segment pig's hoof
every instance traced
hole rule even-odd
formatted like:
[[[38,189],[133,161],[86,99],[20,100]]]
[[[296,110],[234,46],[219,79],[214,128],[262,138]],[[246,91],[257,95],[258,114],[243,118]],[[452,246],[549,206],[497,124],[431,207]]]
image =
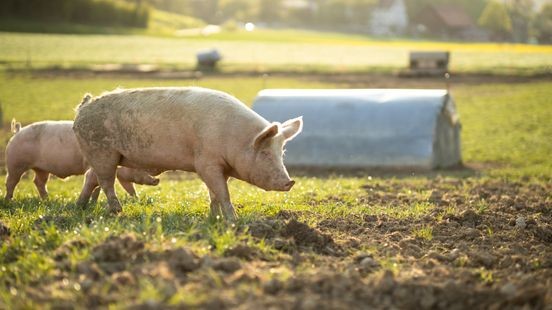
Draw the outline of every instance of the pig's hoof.
[[[114,215],[118,214],[122,212],[122,208],[119,204],[118,206],[109,206],[108,205],[107,210],[110,214],[114,214]]]
[[[233,210],[225,210],[224,214],[225,220],[229,222],[233,222],[237,221],[238,217],[235,211],[235,210],[231,209]]]
[[[88,203],[87,201],[83,201],[79,200],[76,202],[76,206],[82,209],[86,209],[88,207]]]

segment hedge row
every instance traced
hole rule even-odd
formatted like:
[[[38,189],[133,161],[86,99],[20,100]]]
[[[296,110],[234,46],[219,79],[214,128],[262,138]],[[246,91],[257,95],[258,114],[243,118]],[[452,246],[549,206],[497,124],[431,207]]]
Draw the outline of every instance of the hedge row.
[[[56,22],[63,22],[87,24],[105,26],[147,27],[149,16],[149,9],[145,6],[138,3],[134,4],[104,0],[0,0],[0,16],[33,20]]]

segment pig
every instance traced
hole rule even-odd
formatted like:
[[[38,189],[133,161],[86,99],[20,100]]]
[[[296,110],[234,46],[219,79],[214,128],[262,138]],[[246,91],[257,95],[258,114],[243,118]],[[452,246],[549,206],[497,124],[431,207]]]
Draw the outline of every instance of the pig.
[[[12,132],[16,134],[9,140],[6,150],[7,177],[6,182],[6,200],[12,199],[14,190],[23,173],[31,169],[35,172],[34,182],[41,198],[45,200],[48,196],[46,185],[50,174],[63,178],[74,175],[81,175],[86,173],[85,183],[96,189],[98,184],[95,174],[87,171],[89,167],[80,151],[78,143],[72,129],[73,121],[46,121],[34,123],[22,128],[20,123],[12,120]],[[149,175],[145,171],[121,167],[117,172],[118,181],[131,196],[137,196],[132,183],[151,185],[157,185],[159,180]],[[99,188],[91,194],[95,201],[99,193]]]
[[[77,108],[73,128],[84,156],[91,166],[108,198],[108,208],[113,212],[121,212],[122,208],[114,190],[115,169],[119,166],[142,169],[177,170],[196,172],[208,188],[210,200],[210,211],[213,216],[221,215],[232,222],[238,217],[231,202],[227,184],[229,177],[239,179],[266,190],[289,191],[295,183],[290,177],[283,163],[284,144],[301,132],[303,124],[302,117],[295,118],[282,123],[267,121],[236,98],[224,92],[196,87],[164,87],[158,88],[118,89],[91,99],[85,98]]]

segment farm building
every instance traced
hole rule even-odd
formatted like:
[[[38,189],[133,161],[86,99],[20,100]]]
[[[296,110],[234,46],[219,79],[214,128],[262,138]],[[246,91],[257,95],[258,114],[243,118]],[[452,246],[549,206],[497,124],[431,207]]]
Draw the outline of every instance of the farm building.
[[[379,36],[388,35],[401,34],[405,32],[409,22],[408,18],[407,9],[404,0],[380,0],[374,9],[371,15],[370,24],[371,33],[375,35],[381,35]]]
[[[459,38],[469,40],[475,40],[484,41],[488,39],[486,33],[477,27],[475,23],[465,10],[461,6],[453,4],[444,4],[442,5],[428,5],[414,18],[413,22],[419,25],[423,25],[427,29],[428,33],[445,39],[454,38]]]
[[[330,90],[300,89],[269,89],[260,92],[254,102],[252,109],[270,121],[282,121],[302,115],[304,119],[303,132],[286,146],[285,163],[291,167],[333,168],[404,168],[427,169],[455,166],[461,163],[460,146],[460,124],[453,100],[446,90],[371,89]]]

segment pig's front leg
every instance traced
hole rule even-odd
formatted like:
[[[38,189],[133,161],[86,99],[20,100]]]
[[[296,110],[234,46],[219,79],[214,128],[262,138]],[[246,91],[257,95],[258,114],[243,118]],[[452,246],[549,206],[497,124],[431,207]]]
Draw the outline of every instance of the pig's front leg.
[[[211,215],[215,217],[222,214],[223,217],[231,222],[237,219],[237,215],[233,206],[231,203],[227,183],[228,177],[225,176],[221,168],[217,166],[207,166],[202,168],[198,169],[198,174],[205,183],[209,190],[210,198]]]
[[[128,194],[133,197],[137,197],[136,191],[132,182],[129,182],[124,180],[118,179],[119,182],[125,191],[127,191]]]
[[[34,169],[35,175],[35,177],[33,181],[38,191],[41,198],[42,199],[47,199],[48,197],[48,193],[46,187],[49,177],[49,173],[46,171],[41,170],[37,169]]]

